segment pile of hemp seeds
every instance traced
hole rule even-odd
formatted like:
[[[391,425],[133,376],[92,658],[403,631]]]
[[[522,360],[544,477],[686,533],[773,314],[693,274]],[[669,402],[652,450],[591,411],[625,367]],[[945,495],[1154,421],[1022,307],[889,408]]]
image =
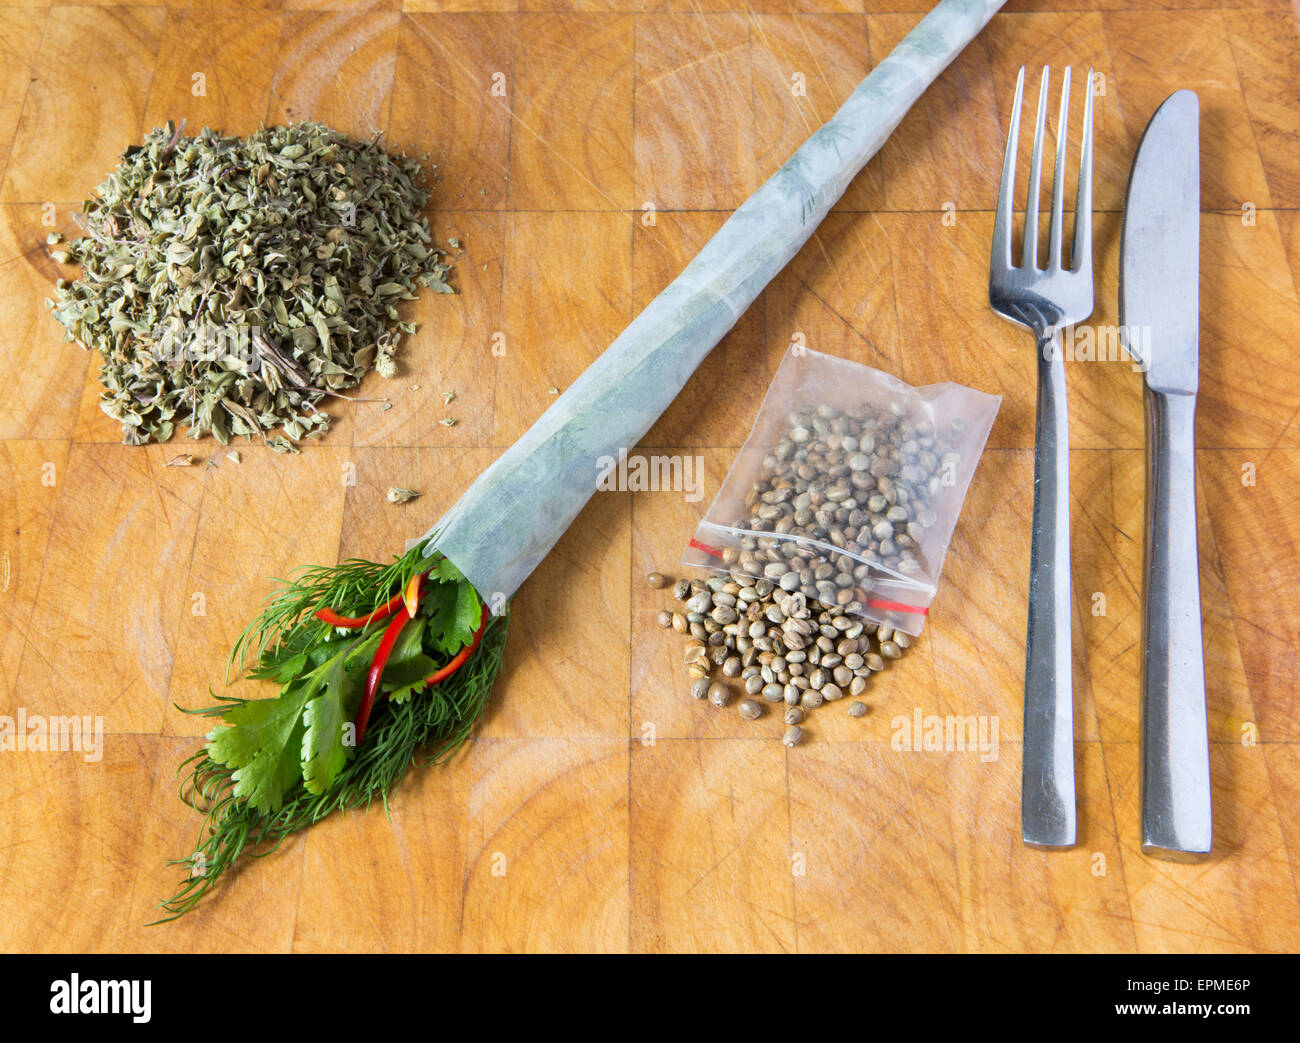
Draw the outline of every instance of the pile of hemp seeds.
[[[786,431],[768,455],[746,499],[747,514],[734,522],[734,528],[749,533],[738,550],[730,547],[723,560],[749,574],[779,580],[789,590],[798,586],[829,604],[850,605],[859,612],[870,587],[873,567],[880,566],[906,577],[924,571],[923,544],[926,531],[937,522],[936,501],[953,482],[961,457],[952,444],[963,429],[959,420],[940,433],[929,419],[908,417],[897,402],[883,408],[865,404],[844,411],[827,404],[803,407],[790,414]]]
[[[828,605],[797,590],[786,590],[768,578],[755,579],[736,569],[727,574],[672,582],[671,591],[679,606],[658,612],[657,623],[686,637],[684,657],[693,697],[725,709],[737,695],[736,711],[748,721],[764,717],[766,703],[780,708],[786,725],[783,744],[794,747],[804,739],[803,725],[812,710],[847,699],[847,715],[863,718],[870,708],[859,697],[866,693],[871,675],[885,668],[886,661],[900,659],[912,639],[886,624],[878,624],[849,613],[845,605]],[[651,572],[646,579],[651,588],[665,589],[671,581],[663,573]]]
[[[875,571],[883,569],[904,577],[925,572],[924,533],[938,522],[937,505],[962,458],[955,448],[963,427],[956,419],[940,431],[929,417],[910,415],[899,402],[839,408],[826,403],[802,405],[788,413],[783,432],[765,456],[744,500],[745,513],[730,526],[739,543],[721,550],[723,568],[707,579],[678,579],[671,588],[679,607],[658,612],[658,624],[686,636],[685,659],[694,697],[726,708],[738,694],[737,712],[751,721],[764,715],[764,703],[783,706],[786,746],[801,743],[809,711],[846,699],[848,715],[859,718],[870,712],[864,697],[872,675],[903,655],[913,639],[893,626],[864,618]],[[662,590],[670,581],[657,571],[647,577],[651,586]]]

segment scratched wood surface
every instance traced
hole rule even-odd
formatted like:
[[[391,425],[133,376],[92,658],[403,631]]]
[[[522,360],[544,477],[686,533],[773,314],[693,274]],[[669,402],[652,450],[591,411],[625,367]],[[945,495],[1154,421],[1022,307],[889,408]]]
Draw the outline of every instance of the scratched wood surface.
[[[703,501],[668,492],[599,493],[518,597],[506,670],[474,739],[447,768],[411,772],[390,810],[333,817],[241,874],[180,924],[145,928],[196,836],[197,818],[176,799],[176,770],[203,730],[172,707],[204,704],[231,641],[277,576],[297,564],[400,551],[572,380],[919,17],[920,0],[528,0],[302,0],[86,6],[0,1],[0,713],[101,715],[106,733],[101,760],[72,753],[0,752],[0,943],[6,951],[511,950],[1293,951],[1300,946],[1300,599],[1300,8],[1272,0],[1013,0],[920,102],[805,249],[719,345],[640,449],[701,459]],[[1003,132],[1018,65],[1096,68],[1097,325],[1114,324],[1121,202],[1134,147],[1155,105],[1177,87],[1198,90],[1202,106],[1201,396],[1198,418],[1199,529],[1216,826],[1214,857],[1194,867],[1147,860],[1138,852],[1138,656],[1143,478],[1140,376],[1122,361],[1069,364],[1080,845],[1062,854],[1024,849],[1019,840],[1020,693],[1031,499],[1032,353],[1025,334],[993,316],[986,302],[986,262]],[[425,296],[397,383],[366,382],[395,405],[342,407],[329,437],[292,459],[249,445],[236,466],[207,443],[126,448],[97,405],[96,365],[48,316],[42,302],[60,272],[42,244],[51,225],[71,234],[79,202],[147,128],[180,117],[233,132],[308,117],[387,140],[438,165],[434,233],[463,240],[453,296]],[[961,520],[927,631],[904,660],[876,681],[864,720],[824,709],[813,717],[806,746],[786,751],[773,715],[753,724],[690,701],[678,643],[653,625],[666,599],[641,581],[651,567],[670,571],[743,440],[777,360],[797,333],[811,346],[885,369],[914,384],[955,379],[1004,398]],[[995,716],[998,755],[893,748],[896,716]],[[424,490],[409,506],[384,502],[390,483]],[[442,427],[441,389],[456,389],[456,427]],[[197,467],[162,466],[184,448],[198,452]]]

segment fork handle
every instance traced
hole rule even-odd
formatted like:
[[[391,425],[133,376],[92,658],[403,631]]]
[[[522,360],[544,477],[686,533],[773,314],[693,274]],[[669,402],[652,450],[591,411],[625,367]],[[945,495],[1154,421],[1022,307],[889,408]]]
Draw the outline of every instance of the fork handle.
[[[1211,793],[1199,575],[1194,446],[1195,395],[1164,393],[1147,389],[1145,395],[1147,430],[1147,454],[1142,683],[1142,850],[1149,855],[1183,861],[1195,860],[1210,854],[1212,841]]]
[[[1034,496],[1026,654],[1022,779],[1022,837],[1026,844],[1053,847],[1071,847],[1076,841],[1076,815],[1073,731],[1070,569],[1068,419],[1064,362],[1054,334],[1039,336],[1037,356],[1038,387],[1034,463]]]

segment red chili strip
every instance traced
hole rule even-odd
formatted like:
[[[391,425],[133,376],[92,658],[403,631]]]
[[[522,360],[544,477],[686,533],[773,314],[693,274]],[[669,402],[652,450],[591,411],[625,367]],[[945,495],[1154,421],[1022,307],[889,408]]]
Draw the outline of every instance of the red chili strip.
[[[337,614],[333,609],[327,608],[318,609],[314,614],[316,618],[332,626],[342,628],[362,628],[373,622],[378,622],[391,616],[404,602],[402,593],[398,593],[386,603],[367,615],[355,617],[344,617]]]
[[[406,626],[411,617],[403,613],[395,616],[388,625],[368,672],[362,699],[355,720],[357,746],[362,741],[379,686],[381,675],[401,630]]]
[[[385,630],[368,671],[364,690],[355,721],[357,746],[362,741],[381,681],[382,674],[396,642],[401,632],[417,611],[420,592],[424,574],[415,574],[396,600],[399,605],[406,605],[407,612],[395,614]]]

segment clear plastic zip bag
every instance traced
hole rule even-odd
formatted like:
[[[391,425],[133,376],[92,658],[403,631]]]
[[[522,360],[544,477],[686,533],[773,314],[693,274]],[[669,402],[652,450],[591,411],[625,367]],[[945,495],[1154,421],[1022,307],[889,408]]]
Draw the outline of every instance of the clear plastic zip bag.
[[[787,352],[761,406],[753,428],[687,550],[683,564],[762,579],[914,636],[921,633],[963,501],[1002,399],[952,382],[914,388],[879,370],[794,345]]]

